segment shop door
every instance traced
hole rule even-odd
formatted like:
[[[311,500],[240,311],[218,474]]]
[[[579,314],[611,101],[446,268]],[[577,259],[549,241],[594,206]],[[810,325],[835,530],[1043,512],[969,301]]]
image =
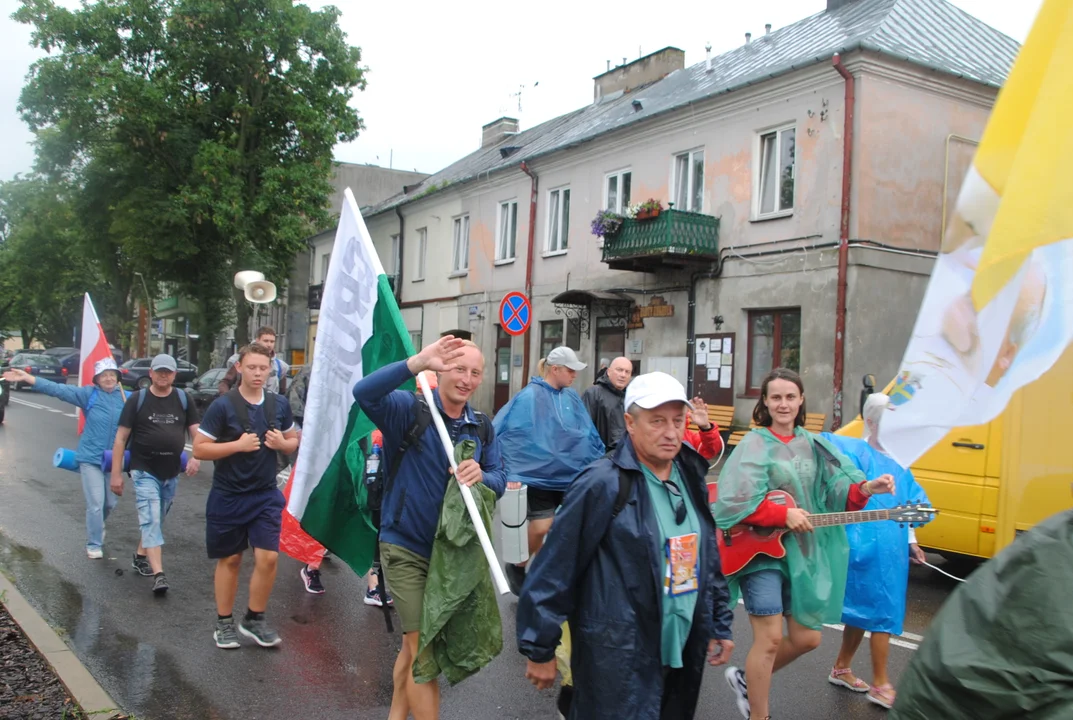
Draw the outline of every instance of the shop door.
[[[735,333],[715,333],[704,335],[697,335],[693,361],[694,365],[694,392],[709,405],[734,406],[734,371],[733,358],[737,351]]]
[[[495,373],[494,406],[493,414],[497,413],[508,401],[510,397],[510,387],[512,352],[512,336],[505,332],[501,326],[497,325],[497,336],[495,356]]]

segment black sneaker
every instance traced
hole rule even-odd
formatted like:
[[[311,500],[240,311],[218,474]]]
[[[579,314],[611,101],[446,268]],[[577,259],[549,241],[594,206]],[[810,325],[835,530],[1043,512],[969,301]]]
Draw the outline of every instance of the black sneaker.
[[[169,590],[169,585],[163,572],[155,576],[155,580],[151,591],[156,595],[163,595]]]
[[[728,684],[734,692],[737,706],[743,717],[747,720],[750,718],[750,706],[747,693],[747,686],[744,672],[736,666],[729,666],[724,672],[724,676]]]
[[[214,635],[214,639],[218,648],[225,649],[236,649],[240,647],[239,637],[235,625],[233,618],[229,618],[223,619],[218,619]]]
[[[268,627],[266,620],[263,617],[255,619],[245,618],[239,625],[239,632],[243,635],[253,640],[262,647],[273,647],[281,644],[282,640],[276,631]]]
[[[141,576],[152,577],[154,574],[146,556],[140,556],[135,553],[132,560],[132,566]]]
[[[526,576],[526,568],[509,563],[504,566],[505,576],[510,590],[515,596],[520,596],[520,592]]]
[[[319,569],[310,569],[307,567],[303,567],[300,572],[302,578],[304,582],[306,591],[312,594],[323,594],[325,589],[320,579],[320,573]]]

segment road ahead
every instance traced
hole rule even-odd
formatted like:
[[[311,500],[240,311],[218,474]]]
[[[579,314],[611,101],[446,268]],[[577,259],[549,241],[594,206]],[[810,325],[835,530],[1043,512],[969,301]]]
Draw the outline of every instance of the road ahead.
[[[392,688],[391,667],[401,638],[387,634],[381,612],[363,605],[364,582],[337,560],[324,566],[327,594],[317,597],[304,592],[297,562],[283,557],[268,614],[285,641],[279,650],[266,650],[247,644],[237,651],[217,650],[211,639],[215,618],[212,591],[213,566],[204,552],[204,507],[212,472],[208,463],[196,478],[181,478],[177,499],[165,527],[164,563],[172,590],[161,600],[150,594],[151,580],[133,573],[129,559],[139,539],[130,483],[109,523],[104,560],[89,561],[84,553],[84,504],[78,475],[51,467],[51,457],[57,447],[76,447],[76,425],[71,408],[38,394],[16,393],[0,434],[0,564],[40,612],[64,631],[75,652],[115,700],[142,720],[262,720],[286,718],[386,718]],[[442,717],[447,720],[555,718],[554,693],[537,691],[524,680],[524,660],[514,644],[515,598],[501,599],[505,646],[502,655],[477,676],[453,688],[444,687]],[[802,720],[880,718],[883,712],[860,697],[831,687],[824,681],[839,647],[840,631],[825,628],[823,646],[776,677],[773,699],[774,716]],[[895,683],[953,583],[932,571],[913,568],[906,632],[892,649],[891,668]],[[714,720],[739,718],[720,671],[708,671],[697,717]],[[739,607],[734,627],[741,662],[751,638],[746,618]],[[242,611],[250,567],[246,562],[236,612]],[[868,654],[863,649],[855,666],[867,678]]]

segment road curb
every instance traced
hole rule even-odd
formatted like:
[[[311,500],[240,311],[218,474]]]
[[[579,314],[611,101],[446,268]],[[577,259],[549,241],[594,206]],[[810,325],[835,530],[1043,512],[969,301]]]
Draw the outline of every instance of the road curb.
[[[122,716],[118,705],[97,682],[84,665],[41,615],[28,603],[24,597],[8,579],[0,573],[0,596],[6,609],[34,647],[44,656],[70,694],[88,717],[97,720]]]

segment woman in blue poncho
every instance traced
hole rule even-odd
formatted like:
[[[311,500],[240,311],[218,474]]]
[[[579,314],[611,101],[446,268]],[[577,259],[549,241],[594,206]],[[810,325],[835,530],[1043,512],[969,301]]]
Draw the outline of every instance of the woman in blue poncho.
[[[870,702],[889,709],[894,704],[895,692],[887,674],[887,662],[891,635],[901,635],[905,611],[909,563],[921,563],[925,558],[912,529],[893,522],[875,522],[850,525],[846,528],[850,553],[842,620],[845,626],[841,650],[828,679],[830,683],[855,692],[865,693]],[[895,478],[895,492],[891,495],[878,495],[871,497],[864,510],[880,510],[908,504],[928,504],[928,497],[910,473],[887,455],[878,441],[878,428],[889,399],[885,394],[877,393],[869,397],[863,409],[864,431],[863,440],[824,433],[823,437],[832,443],[868,477],[891,473]],[[872,632],[870,644],[873,672],[872,685],[856,677],[851,670],[851,662],[867,631]]]
[[[527,486],[528,542],[530,561],[542,545],[566,489],[580,471],[605,453],[604,445],[579,395],[571,387],[579,371],[586,367],[570,347],[557,347],[537,366],[541,377],[536,377],[498,412],[493,423],[507,473],[508,489],[516,489],[523,485]],[[506,570],[512,585],[520,587],[526,565],[507,565]]]

